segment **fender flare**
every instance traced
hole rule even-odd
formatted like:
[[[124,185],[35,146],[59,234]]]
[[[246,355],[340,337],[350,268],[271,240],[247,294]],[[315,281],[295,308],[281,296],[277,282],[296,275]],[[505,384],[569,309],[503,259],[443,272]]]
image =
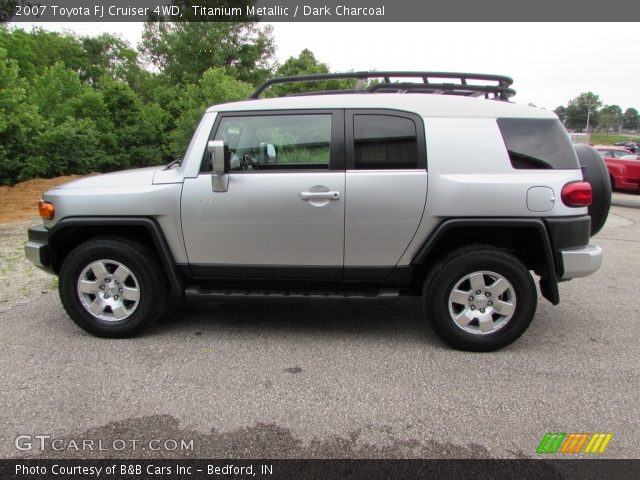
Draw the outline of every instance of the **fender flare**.
[[[412,258],[411,265],[417,267],[424,265],[430,253],[447,232],[453,229],[464,227],[482,228],[501,227],[530,228],[537,232],[542,246],[543,262],[543,271],[539,282],[542,294],[545,298],[555,305],[559,303],[558,275],[551,242],[545,223],[540,218],[457,218],[443,221],[425,241]]]
[[[69,228],[80,227],[109,227],[126,226],[143,227],[149,234],[152,239],[157,252],[168,279],[171,293],[181,297],[184,293],[184,285],[176,267],[175,261],[167,243],[161,228],[155,219],[147,217],[69,217],[61,220],[52,227],[48,232],[48,241],[49,245],[53,245],[57,235]]]

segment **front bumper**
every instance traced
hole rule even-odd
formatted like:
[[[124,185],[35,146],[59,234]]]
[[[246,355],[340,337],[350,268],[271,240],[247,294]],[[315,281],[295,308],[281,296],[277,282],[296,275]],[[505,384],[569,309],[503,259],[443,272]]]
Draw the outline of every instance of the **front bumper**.
[[[596,245],[589,245],[581,248],[561,250],[561,254],[563,267],[563,272],[562,279],[569,279],[587,276],[593,273],[599,269],[602,263],[602,257],[603,253],[601,248]]]
[[[28,230],[28,242],[25,246],[25,257],[29,260],[37,267],[50,273],[54,273],[51,267],[48,240],[48,230],[42,225],[33,227]]]

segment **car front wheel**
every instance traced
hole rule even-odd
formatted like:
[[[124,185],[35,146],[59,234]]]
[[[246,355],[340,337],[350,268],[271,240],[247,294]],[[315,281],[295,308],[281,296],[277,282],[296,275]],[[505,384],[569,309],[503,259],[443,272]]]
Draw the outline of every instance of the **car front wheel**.
[[[427,317],[434,330],[442,339],[455,348],[474,351],[492,351],[510,344],[522,335],[532,321],[537,306],[537,292],[531,275],[525,266],[518,258],[506,251],[488,247],[478,246],[454,251],[427,276],[423,291],[423,300]]]
[[[140,243],[124,239],[110,238],[100,238],[87,241],[76,248],[67,256],[60,269],[59,293],[64,308],[75,323],[89,333],[103,337],[130,337],[154,323],[161,314],[164,308],[167,288],[162,269],[158,262],[154,253]]]

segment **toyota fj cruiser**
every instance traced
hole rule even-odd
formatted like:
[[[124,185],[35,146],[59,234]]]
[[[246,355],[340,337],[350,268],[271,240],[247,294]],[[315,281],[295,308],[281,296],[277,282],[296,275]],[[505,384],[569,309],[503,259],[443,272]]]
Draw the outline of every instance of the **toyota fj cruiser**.
[[[157,320],[171,297],[242,298],[254,297],[375,299],[421,294],[427,319],[440,338],[459,349],[490,351],[514,342],[527,328],[535,314],[538,294],[530,271],[538,275],[541,295],[555,305],[559,302],[558,282],[591,274],[601,266],[602,251],[588,240],[604,226],[612,192],[603,159],[590,146],[573,146],[563,126],[552,112],[510,103],[512,80],[505,76],[432,72],[361,72],[276,78],[263,83],[247,101],[213,106],[206,111],[182,160],[167,165],[83,178],[45,192],[39,206],[44,225],[31,228],[25,254],[34,264],[59,276],[59,296],[69,316],[86,331],[104,337],[130,337]],[[259,99],[264,90],[284,83],[352,79],[354,89]]]

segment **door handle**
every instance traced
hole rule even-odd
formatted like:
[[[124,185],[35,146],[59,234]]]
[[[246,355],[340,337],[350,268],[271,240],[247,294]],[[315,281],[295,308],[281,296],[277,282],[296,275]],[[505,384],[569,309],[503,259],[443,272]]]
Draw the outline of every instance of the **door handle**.
[[[336,200],[340,199],[340,193],[337,191],[315,192],[305,191],[300,193],[300,198],[307,201],[312,200]]]

